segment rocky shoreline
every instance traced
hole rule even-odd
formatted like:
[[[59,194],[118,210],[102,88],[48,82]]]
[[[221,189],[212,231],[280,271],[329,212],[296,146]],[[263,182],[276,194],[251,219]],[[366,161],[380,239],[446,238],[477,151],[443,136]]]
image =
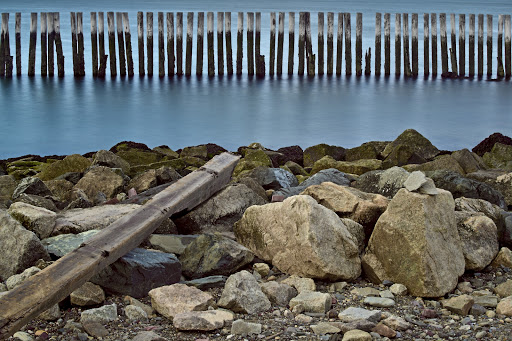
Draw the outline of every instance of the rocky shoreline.
[[[416,130],[408,129],[393,141],[371,141],[352,149],[322,144],[304,149],[294,145],[274,151],[255,143],[233,151],[242,157],[234,170],[231,183],[198,207],[168,218],[145,242],[96,275],[67,298],[22,328],[11,340],[392,340],[509,340],[512,329],[512,139],[495,132],[471,150],[440,151]],[[148,202],[156,194],[226,149],[210,143],[174,151],[164,145],[151,149],[141,143],[121,142],[110,149],[81,155],[39,157],[34,155],[0,161],[0,306],[2,295],[67,253],[116,220]]]

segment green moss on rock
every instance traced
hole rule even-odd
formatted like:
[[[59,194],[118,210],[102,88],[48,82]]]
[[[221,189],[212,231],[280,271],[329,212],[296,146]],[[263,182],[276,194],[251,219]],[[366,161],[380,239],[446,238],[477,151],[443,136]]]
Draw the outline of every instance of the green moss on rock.
[[[491,151],[484,154],[483,158],[484,162],[490,167],[493,168],[504,169],[502,170],[512,171],[512,145],[507,145],[500,143],[495,143]]]
[[[405,165],[401,167],[410,172],[417,171],[428,171],[443,170],[447,170],[454,171],[462,175],[466,174],[463,169],[454,157],[450,155],[442,155],[437,157],[432,161],[421,164],[415,164]]]
[[[126,150],[122,150],[117,152],[116,154],[125,160],[129,163],[131,167],[141,165],[147,165],[161,161],[164,157],[162,154],[152,151],[143,150],[139,149],[128,149]]]
[[[315,174],[320,171],[324,169],[334,168],[346,173],[360,175],[365,173],[369,171],[380,169],[382,165],[382,161],[375,159],[366,159],[354,161],[337,161],[329,156],[325,156],[314,164],[311,171],[311,175]]]
[[[188,157],[193,157],[201,159],[206,160],[208,159],[208,155],[207,146],[205,145],[199,145],[197,146],[185,147],[181,152],[180,156],[181,158]]]
[[[388,144],[382,153],[383,157],[387,158],[397,147],[404,146],[408,146],[411,153],[415,153],[426,160],[430,160],[439,154],[439,150],[426,138],[414,129],[407,129],[402,133],[392,142]]]
[[[327,145],[328,144],[319,144],[305,149],[303,154],[304,162],[304,167],[312,167],[315,162],[319,160],[325,156],[330,156],[337,161],[345,160],[345,150],[343,147]]]
[[[87,168],[91,166],[91,161],[88,159],[78,154],[75,154],[66,156],[63,160],[56,161],[48,165],[37,175],[41,180],[45,181],[54,179],[63,174],[71,172],[84,172]]]

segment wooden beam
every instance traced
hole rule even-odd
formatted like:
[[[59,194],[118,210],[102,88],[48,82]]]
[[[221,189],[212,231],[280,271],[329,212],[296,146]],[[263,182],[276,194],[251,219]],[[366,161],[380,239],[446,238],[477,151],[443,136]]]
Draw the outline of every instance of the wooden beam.
[[[169,218],[172,214],[189,210],[205,201],[222,188],[230,181],[232,172],[240,157],[228,153],[224,153],[215,157],[198,170],[179,180],[157,195],[153,199],[131,213],[114,222],[78,248],[63,257],[42,271],[26,280],[20,285],[0,298],[0,339],[6,339],[39,314],[65,298],[73,291],[89,280],[94,274],[115,261],[137,246],[155,230],[165,218]]]

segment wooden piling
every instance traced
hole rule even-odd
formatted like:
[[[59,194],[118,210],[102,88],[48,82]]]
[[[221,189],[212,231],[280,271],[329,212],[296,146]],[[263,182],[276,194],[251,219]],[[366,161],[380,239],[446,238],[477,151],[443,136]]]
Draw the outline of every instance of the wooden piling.
[[[183,13],[181,12],[177,12],[176,15],[176,73],[179,77],[183,75]]]
[[[191,76],[192,61],[193,31],[194,13],[192,12],[188,12],[187,15],[187,33],[186,44],[185,75],[187,76]]]
[[[243,12],[238,12],[237,23],[237,54],[236,71],[236,75],[240,76],[242,74],[243,64],[243,32],[244,28],[243,19]]]
[[[217,61],[218,71],[218,75],[220,76],[224,75],[224,54],[223,43],[224,17],[224,13],[222,12],[217,12],[217,55],[218,63]]]
[[[498,27],[497,48],[497,56],[498,64],[497,73],[497,77],[500,78],[504,77],[504,69],[499,67],[501,62],[502,64],[503,60],[503,31],[504,17],[501,13],[498,17]]]
[[[452,73],[455,75],[459,74],[458,73],[457,56],[457,46],[456,31],[456,27],[455,14],[453,13],[451,14],[450,14],[451,36],[451,42],[450,53],[451,57]]]
[[[99,64],[98,77],[105,77],[107,55],[105,55],[105,49],[104,26],[104,13],[102,12],[98,12],[98,31],[99,37],[98,37],[99,59]]]
[[[40,15],[41,19],[40,27],[41,35],[41,76],[45,77],[46,75],[47,77],[47,18],[46,13],[42,12]],[[4,73],[4,72],[2,67],[0,67],[0,75],[1,77]],[[3,58],[3,54],[1,53],[0,52],[1,57],[0,58]],[[5,65],[1,63],[2,61],[0,60],[0,65]]]
[[[91,43],[92,65],[92,71],[93,77],[97,77],[98,75],[98,59],[97,26],[97,13],[95,12],[91,12],[90,14],[91,36]]]
[[[418,74],[418,64],[419,60],[418,51],[418,14],[413,12],[411,20],[412,29],[411,27],[412,41],[412,76],[417,78]],[[428,56],[428,51],[427,54]]]
[[[424,77],[428,77],[429,73],[430,61],[430,56],[429,51],[430,47],[429,40],[430,31],[429,26],[429,15],[428,13],[424,13],[423,19],[424,23]]]
[[[255,17],[255,60],[256,76],[260,76],[264,75],[264,70],[261,69],[262,65],[263,66],[260,60],[261,52],[260,48],[261,36],[261,12],[256,12]]]
[[[55,38],[55,42],[57,61],[58,77],[64,77],[64,59],[60,29],[60,15],[57,11],[54,14],[54,24]]]
[[[380,76],[381,72],[381,50],[382,24],[381,22],[382,18],[382,14],[380,13],[376,13],[375,20],[375,74],[376,76]]]
[[[324,13],[319,11],[318,16],[318,72],[319,76],[324,74]]]
[[[367,76],[371,75],[371,48],[369,48],[368,51],[365,52],[365,69],[364,73],[366,77]]]
[[[404,73],[405,77],[410,77],[412,74],[410,64],[410,60],[409,39],[409,26],[408,13],[403,13],[403,39],[404,61]]]
[[[401,14],[397,13],[396,12],[395,19],[395,74],[396,76],[400,76],[401,72]]]
[[[470,14],[469,19],[469,67],[468,74],[469,72],[469,77],[474,77],[475,73],[475,16],[474,14]]]
[[[511,77],[512,73],[511,56],[511,15],[505,15],[505,69],[507,80]]]
[[[48,76],[53,77],[54,75],[54,64],[55,60],[54,51],[55,38],[54,21],[54,13],[52,12],[47,12],[48,38]],[[6,53],[6,57],[7,56],[11,55]]]
[[[440,21],[440,30],[441,50],[442,70],[442,74],[445,75],[448,73],[448,63],[447,36],[446,13],[441,13],[439,17]]]
[[[279,12],[278,19],[278,37],[277,58],[277,69],[276,73],[279,75],[283,74],[282,73],[283,59],[284,32],[284,29],[285,13],[283,12]]]
[[[295,17],[295,13],[293,12],[289,12],[288,16],[289,28],[289,43],[288,64],[288,74],[291,75],[293,74],[294,64],[294,39]]]
[[[333,59],[334,61],[333,54],[333,43],[334,21],[334,13],[332,12],[328,12],[327,15],[327,75],[332,76],[333,74]]]
[[[300,12],[299,15],[299,42],[298,46],[299,52],[299,56],[298,75],[304,75],[304,71],[305,51],[305,12]]]
[[[109,43],[110,65],[110,70],[111,76],[116,76],[117,74],[116,58],[115,39],[115,37],[114,12],[107,12],[107,17],[108,33]],[[77,62],[78,60],[78,54],[77,56]]]
[[[173,77],[175,74],[175,51],[174,42],[175,38],[174,29],[174,12],[166,12],[167,38],[167,62],[168,76]]]
[[[16,11],[15,16],[15,37],[16,59],[16,72],[17,76],[21,76],[21,71],[22,73],[21,66],[21,13]]]
[[[484,54],[483,49],[484,25],[484,15],[479,13],[478,18],[478,76],[481,77],[483,76],[483,58]]]
[[[116,12],[116,25],[118,41],[119,64],[120,68],[120,76],[126,76],[126,61],[124,43],[123,30],[122,13],[120,12]]]
[[[492,25],[493,20],[493,16],[491,15],[487,15],[487,74],[488,76],[492,76],[492,47],[493,23]]]
[[[153,76],[153,68],[154,70],[153,63],[153,12],[147,12],[146,15],[146,20],[147,42],[146,44],[147,48],[147,72],[148,76]]]
[[[207,15],[207,37],[208,69],[208,73],[209,77],[213,77],[215,75],[214,52],[214,41],[213,32],[214,20],[214,16],[213,12],[208,12]]]
[[[76,13],[77,33],[77,52],[78,70],[79,76],[85,76],[85,62],[84,47],[83,24],[83,14],[82,12],[78,12]]]
[[[231,29],[231,12],[227,12],[224,14],[225,18],[225,28],[226,50],[226,62],[227,74],[229,75],[233,75],[233,65],[232,50]]]
[[[390,49],[391,51],[390,44],[390,13],[385,13],[384,16],[384,41],[385,59],[384,68],[385,76],[389,76],[390,74]]]
[[[459,18],[459,77],[464,77],[465,75],[465,59],[466,61],[465,52],[465,15],[460,13]]]
[[[336,64],[336,75],[339,76],[341,75],[342,64],[342,60],[343,38],[343,33],[344,13],[338,13],[337,37],[337,43]]]
[[[358,12],[356,16],[356,75],[361,77],[362,73],[362,13]]]
[[[76,13],[71,11],[70,16],[71,31],[72,43],[72,55],[73,67],[74,75],[75,77],[79,76],[78,65],[78,47],[76,29]]]
[[[137,17],[138,39],[138,45],[139,67],[139,76],[144,76],[145,74],[145,68],[144,47],[144,34],[143,13],[144,12],[140,11],[137,13]]]
[[[270,43],[269,56],[270,54],[269,61],[269,75],[273,76],[274,75],[275,67],[275,58],[276,36],[276,13],[271,11],[270,16]]]
[[[9,34],[8,25],[9,17],[9,13],[2,13],[2,18],[0,36],[1,34],[0,43],[0,76],[12,77],[12,58],[10,55],[10,49]]]
[[[196,56],[196,75],[201,76],[203,72],[203,58],[204,36],[204,12],[199,12],[198,15],[197,39]]]
[[[134,67],[132,51],[131,36],[131,32],[130,28],[128,12],[124,12],[122,13],[123,19],[123,23],[124,29],[126,53],[127,63],[127,70],[129,78],[134,76]]]
[[[164,29],[164,13],[162,12],[158,12],[157,14],[158,36],[158,52],[159,58],[158,56],[159,64],[159,77],[161,78],[165,76],[165,52]]]
[[[438,68],[437,49],[438,49],[437,42],[437,14],[432,12],[431,17],[431,29],[432,51],[432,77],[436,77],[437,75]]]
[[[351,14],[349,13],[345,13],[344,15],[345,37],[345,57],[346,75],[349,76],[352,74],[351,63],[352,63],[351,44]]]
[[[37,31],[37,22],[38,20],[37,13],[33,12],[31,13],[30,32],[29,54],[28,69],[28,76],[32,77],[35,76],[35,61],[36,53]]]
[[[4,77],[5,75],[5,68],[6,62],[4,49],[5,43],[5,32],[8,28],[8,25],[3,12],[1,16],[2,17],[0,31],[0,77]]]
[[[313,77],[315,74],[315,60],[316,56],[313,53],[312,46],[311,23],[311,19],[310,12],[306,12],[305,15],[306,40],[306,54],[307,68],[307,72],[309,77]]]

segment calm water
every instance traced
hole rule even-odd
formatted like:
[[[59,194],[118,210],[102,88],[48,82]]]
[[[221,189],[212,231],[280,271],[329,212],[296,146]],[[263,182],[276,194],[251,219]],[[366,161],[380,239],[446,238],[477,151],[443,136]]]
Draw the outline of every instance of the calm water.
[[[494,14],[494,37],[497,37],[497,14],[511,14],[512,6],[507,0],[480,3],[476,1],[396,1],[392,3],[383,1],[259,1],[256,8],[253,2],[218,1],[214,4],[208,0],[181,2],[159,0],[144,2],[109,1],[107,8],[104,1],[90,0],[86,6],[63,0],[49,2],[14,0],[2,0],[1,12],[11,12],[11,53],[14,53],[14,12],[22,12],[22,36],[23,74],[27,69],[30,11],[57,11],[61,12],[61,29],[66,61],[66,78],[60,79],[27,78],[0,79],[0,159],[27,154],[59,154],[80,153],[107,148],[122,140],[132,140],[154,146],[166,144],[175,149],[190,145],[213,142],[230,149],[256,141],[272,149],[296,143],[304,147],[323,142],[350,147],[372,140],[392,140],[406,128],[415,128],[441,149],[471,148],[494,131],[512,135],[512,82],[494,82],[471,80],[413,79],[377,78],[317,77],[311,80],[294,75],[257,80],[244,76],[208,79],[195,77],[112,79],[98,80],[91,77],[89,11],[129,11],[134,50],[135,70],[138,71],[135,27],[137,11],[232,11],[233,41],[235,47],[236,11],[262,11],[262,54],[269,55],[269,11],[311,11],[314,54],[316,51],[316,11],[352,12],[352,49],[355,53],[355,12],[363,12],[363,50],[374,45],[374,17],[376,11],[392,13],[391,33],[394,41],[394,12],[420,13],[420,63],[422,60],[423,12]],[[71,43],[69,20],[69,11],[83,11],[87,77],[76,81],[72,76]],[[288,46],[286,22],[284,47]],[[155,72],[159,66],[155,49]],[[283,58],[287,62],[287,47]],[[35,71],[40,71],[39,60]]]

